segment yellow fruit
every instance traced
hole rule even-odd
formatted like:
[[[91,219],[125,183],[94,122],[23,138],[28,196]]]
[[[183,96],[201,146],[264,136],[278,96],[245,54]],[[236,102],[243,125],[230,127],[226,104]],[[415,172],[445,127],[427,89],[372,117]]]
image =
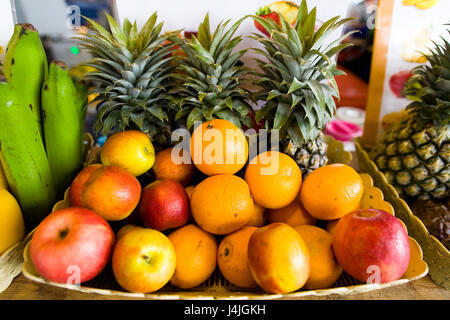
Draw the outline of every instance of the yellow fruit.
[[[130,130],[117,133],[108,138],[102,148],[100,153],[102,165],[111,165],[118,166],[126,170],[135,176],[140,176],[152,168],[155,162],[155,152],[154,147],[149,137],[145,133],[134,130]]]
[[[224,237],[218,248],[218,266],[223,276],[231,283],[239,287],[248,288],[255,287],[258,286],[250,271],[248,264],[248,253],[247,251],[249,239],[258,228],[250,226],[245,226],[240,229]]]
[[[293,227],[300,225],[313,225],[316,223],[316,219],[309,214],[303,207],[299,200],[300,199],[295,199],[292,203],[285,207],[278,209],[270,209],[268,215],[268,223],[282,222],[287,224]]]
[[[21,210],[19,205],[15,198],[9,193],[6,189],[0,188],[0,255],[7,249],[20,241],[24,238],[25,230],[24,222]]]
[[[298,7],[295,3],[288,1],[277,1],[272,3],[267,6],[268,7],[273,11],[278,13],[281,16],[288,22],[292,24],[294,24],[296,21],[297,16],[298,12]]]
[[[203,173],[210,176],[224,174],[235,174],[245,166],[248,158],[248,143],[242,130],[229,121],[220,119],[215,119],[204,123],[196,128],[193,133],[191,139],[191,156],[195,166]]]
[[[298,194],[302,183],[302,177],[300,169],[295,161],[287,155],[276,151],[268,151],[260,154],[251,160],[245,171],[245,179],[249,186],[252,195],[255,202],[261,206],[268,209],[277,209],[285,207],[294,201]]]
[[[420,2],[415,5],[417,8],[422,10],[430,8],[436,4],[439,0],[430,0],[426,1]]]
[[[262,207],[255,202],[254,203],[254,211],[250,220],[247,222],[246,226],[250,226],[259,227],[263,226],[266,222],[267,218],[267,213],[266,209]]]
[[[198,225],[204,230],[213,234],[221,235],[228,234],[237,230],[248,223],[254,213],[254,207],[249,188],[246,182],[238,176],[232,175],[217,175],[208,178],[199,183],[195,188],[191,196],[191,210],[192,216]]]
[[[305,242],[310,254],[310,259],[311,271],[308,279],[305,285],[305,289],[322,289],[331,287],[340,277],[343,271],[336,261],[332,247],[333,235],[322,229],[315,226],[307,225],[301,225],[294,228]]]
[[[170,281],[171,284],[183,289],[188,289],[198,286],[209,278],[216,268],[217,264],[217,241],[214,236],[202,230],[193,224],[189,224],[172,232],[168,237],[175,249],[177,262],[174,274]]]
[[[317,219],[324,220],[333,220],[341,218],[344,215],[360,208],[360,203],[363,193],[363,182],[360,176],[352,167],[342,164],[333,164],[318,168],[309,174],[303,183],[300,193],[300,201],[308,213]]]

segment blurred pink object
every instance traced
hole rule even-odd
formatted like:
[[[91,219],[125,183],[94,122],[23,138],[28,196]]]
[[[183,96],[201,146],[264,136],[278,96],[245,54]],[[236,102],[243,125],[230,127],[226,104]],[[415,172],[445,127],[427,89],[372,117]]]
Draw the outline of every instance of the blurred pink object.
[[[353,139],[362,135],[362,128],[355,124],[348,122],[340,120],[334,120],[327,124],[326,128],[325,133],[333,137],[337,140],[345,142]]]

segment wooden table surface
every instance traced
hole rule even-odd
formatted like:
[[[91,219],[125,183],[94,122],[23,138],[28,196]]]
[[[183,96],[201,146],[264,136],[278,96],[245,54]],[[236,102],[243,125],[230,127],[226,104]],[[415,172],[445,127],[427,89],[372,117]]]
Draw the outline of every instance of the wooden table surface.
[[[436,286],[428,276],[419,279],[406,284],[359,294],[346,295],[346,296],[333,295],[325,297],[307,297],[298,300],[324,300],[328,299],[337,300],[341,299],[344,300],[450,300],[450,291]],[[123,299],[122,297],[101,295],[97,294],[87,294],[33,282],[29,280],[22,275],[16,278],[8,289],[0,294],[0,300],[96,300],[112,300]]]

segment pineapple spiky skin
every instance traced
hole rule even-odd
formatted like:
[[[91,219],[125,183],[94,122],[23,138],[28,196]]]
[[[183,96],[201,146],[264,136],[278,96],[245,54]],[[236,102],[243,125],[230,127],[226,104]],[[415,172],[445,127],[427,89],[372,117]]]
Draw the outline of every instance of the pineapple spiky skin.
[[[416,198],[420,200],[433,199],[431,198],[439,199],[449,197],[450,193],[450,130],[449,125],[438,131],[431,125],[425,125],[412,119],[406,119],[390,128],[384,135],[373,151],[372,157],[374,161],[386,177],[387,181],[395,187],[401,197],[408,198]]]
[[[270,19],[265,20],[257,16],[251,17],[262,26],[270,36],[266,37],[256,33],[252,38],[260,43],[266,50],[254,49],[263,59],[256,59],[261,71],[258,75],[256,83],[262,89],[255,93],[254,100],[265,102],[261,109],[257,111],[255,119],[258,123],[263,120],[268,131],[278,130],[281,143],[280,150],[289,155],[297,162],[305,178],[312,171],[323,165],[327,164],[326,147],[322,132],[326,125],[333,117],[336,110],[335,98],[339,98],[339,92],[335,79],[336,75],[344,74],[332,59],[339,52],[351,44],[341,43],[351,32],[344,35],[327,43],[328,37],[331,33],[351,19],[342,19],[338,16],[331,18],[316,29],[316,7],[309,11],[305,0],[300,3],[297,12],[297,17],[294,24],[287,21],[281,16],[279,24]]]
[[[126,18],[121,28],[111,16],[107,15],[110,32],[105,29],[94,21],[87,19],[91,25],[91,32],[80,38],[81,44],[94,58],[83,64],[95,70],[86,74],[85,79],[95,84],[95,88],[90,92],[98,94],[95,101],[99,101],[99,108],[94,126],[95,131],[107,136],[117,132],[132,129],[143,131],[150,136],[157,151],[171,145],[171,134],[172,126],[171,122],[170,105],[174,99],[167,92],[175,85],[173,55],[175,44],[168,39],[176,36],[177,32],[162,34],[162,23],[157,24],[157,16],[154,12],[139,32],[136,23],[132,24]]]
[[[324,136],[321,131],[317,138],[309,141],[300,148],[291,140],[286,140],[281,142],[281,151],[287,154],[293,158],[299,166],[301,170],[304,179],[308,175],[314,170],[327,164],[328,160],[327,155],[327,145],[324,140]]]
[[[450,57],[450,45],[446,39],[442,38],[443,44],[436,44],[430,54],[425,56],[429,64],[421,65],[412,70],[412,75],[406,83],[402,95],[413,101],[406,107],[407,115],[400,123],[394,125],[387,130],[375,147],[371,155],[378,168],[384,173],[387,179],[397,190],[401,196],[410,200],[443,199],[450,197]]]

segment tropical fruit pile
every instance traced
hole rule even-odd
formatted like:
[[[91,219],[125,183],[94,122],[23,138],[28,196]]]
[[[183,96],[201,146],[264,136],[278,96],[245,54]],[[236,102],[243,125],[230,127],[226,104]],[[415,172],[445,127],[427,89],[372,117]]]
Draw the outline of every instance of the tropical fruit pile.
[[[110,262],[115,279],[122,288],[131,292],[146,293],[155,292],[168,284],[185,290],[200,287],[217,269],[232,285],[249,290],[260,288],[269,293],[288,293],[302,289],[319,289],[332,287],[344,270],[362,282],[369,281],[373,275],[373,266],[377,267],[379,284],[399,279],[408,268],[410,255],[407,231],[399,220],[383,210],[359,209],[364,188],[360,175],[351,167],[341,164],[330,164],[314,170],[303,180],[299,166],[290,156],[274,150],[264,151],[249,160],[248,144],[243,132],[228,120],[216,119],[204,123],[195,129],[190,140],[191,151],[175,146],[155,153],[149,137],[140,131],[128,130],[112,135],[100,150],[99,163],[89,165],[78,174],[68,191],[68,207],[54,211],[36,229],[30,244],[30,254],[37,271],[48,280],[63,283],[73,280],[73,273],[66,271],[76,269],[81,283],[95,278]],[[151,173],[153,182],[142,184],[144,172]],[[117,156],[119,150],[128,151]]]
[[[10,122],[1,125],[10,126],[19,116],[11,110],[27,112],[30,124],[27,136],[18,136],[36,149],[45,175],[39,175],[44,186],[32,190],[36,193],[47,191],[45,199],[61,195],[67,187],[65,208],[56,210],[45,217],[34,231],[29,247],[32,262],[39,274],[48,280],[60,283],[83,283],[95,278],[110,264],[117,283],[126,291],[146,293],[154,292],[169,284],[186,290],[202,285],[217,269],[230,283],[240,288],[258,288],[271,293],[286,293],[300,290],[332,287],[344,270],[361,282],[371,281],[375,267],[375,282],[388,282],[400,278],[408,268],[410,251],[407,233],[402,223],[385,211],[359,209],[364,189],[359,173],[345,164],[327,164],[327,147],[321,131],[334,115],[339,94],[334,77],[341,73],[331,58],[348,45],[340,43],[348,34],[330,41],[327,37],[349,20],[335,17],[321,24],[316,22],[316,7],[309,11],[304,0],[299,6],[281,1],[260,10],[260,14],[242,18],[229,27],[229,21],[222,22],[211,32],[208,14],[200,24],[197,34],[182,38],[179,31],[164,33],[155,12],[141,29],[126,19],[122,27],[108,14],[109,30],[90,20],[91,31],[79,39],[93,58],[84,64],[93,69],[83,79],[92,82],[99,108],[94,128],[108,137],[95,161],[81,170],[81,129],[85,92],[80,91],[68,77],[66,67],[54,61],[37,86],[39,99],[29,103],[15,93],[12,80],[3,86],[17,108],[2,107]],[[259,32],[251,36],[263,49],[252,48],[258,55],[258,70],[250,70],[239,61],[248,50],[235,50],[244,37],[234,35],[244,19],[253,19]],[[6,71],[19,65],[19,59],[10,59],[5,68],[7,78],[20,73]],[[2,149],[9,137],[1,130],[2,153],[5,159],[14,148]],[[27,160],[33,154],[20,145],[17,154]],[[61,108],[73,114],[66,121],[65,114],[52,114]],[[255,113],[253,102],[262,102],[262,107]],[[7,177],[13,177],[11,168],[4,165]],[[36,120],[35,114],[42,114],[43,126]],[[16,190],[14,180],[7,178],[11,189]],[[43,103],[39,113],[33,105]],[[23,162],[5,161],[11,166]],[[248,81],[258,89],[249,90]]]

